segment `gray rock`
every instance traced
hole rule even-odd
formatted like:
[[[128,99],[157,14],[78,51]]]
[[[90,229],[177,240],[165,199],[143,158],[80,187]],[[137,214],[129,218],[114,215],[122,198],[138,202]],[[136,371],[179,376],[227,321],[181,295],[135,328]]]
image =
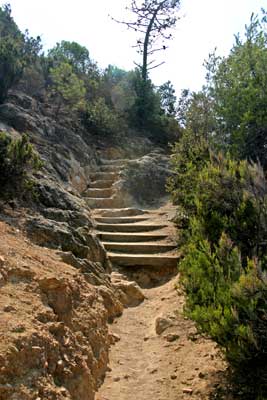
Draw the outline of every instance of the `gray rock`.
[[[123,305],[127,307],[133,307],[138,305],[142,302],[144,301],[145,297],[141,289],[136,282],[120,281],[113,283],[113,288],[115,289],[115,293]]]
[[[84,201],[76,196],[66,191],[60,184],[53,181],[49,179],[38,179],[35,186],[35,190],[38,198],[39,203],[47,208],[66,210],[70,210],[80,212],[81,209],[84,208],[88,209]],[[54,215],[56,214],[54,211]]]
[[[76,228],[84,226],[88,227],[92,227],[93,226],[93,222],[90,218],[90,213],[87,211],[82,209],[81,211],[71,210],[64,210],[56,208],[48,208],[43,210],[42,209],[42,213],[46,218],[51,219],[55,221],[62,222],[67,222],[71,227]]]
[[[99,286],[98,291],[101,296],[103,300],[104,307],[105,307],[108,313],[108,318],[109,322],[113,321],[115,317],[119,317],[122,314],[123,310],[123,306],[119,300],[118,300],[114,294],[113,290],[104,286]]]
[[[120,190],[124,197],[129,198],[128,202],[133,201],[138,205],[152,205],[157,203],[159,199],[165,196],[166,192],[165,188],[167,179],[171,174],[168,163],[168,157],[162,155],[158,153],[151,153],[139,159],[129,162],[122,174],[122,179],[120,183]]]
[[[155,329],[157,334],[160,335],[168,328],[173,326],[174,324],[172,320],[168,318],[161,317],[157,317],[155,323]]]
[[[38,217],[32,217],[28,219],[26,226],[28,234],[35,243],[39,245],[48,247],[53,248],[59,248],[65,251],[70,251],[76,256],[80,258],[87,258],[90,249],[86,245],[86,240],[80,235],[76,234],[72,231],[67,223],[63,222],[59,222],[48,220],[40,216]]]
[[[84,275],[87,281],[92,284],[97,286],[105,284],[107,287],[111,287],[110,278],[108,274],[109,270],[106,270],[104,265],[99,262],[95,262],[85,259],[81,259],[74,256],[72,252],[65,252],[59,251],[57,254],[61,257],[62,261],[73,266],[75,268],[79,269]]]

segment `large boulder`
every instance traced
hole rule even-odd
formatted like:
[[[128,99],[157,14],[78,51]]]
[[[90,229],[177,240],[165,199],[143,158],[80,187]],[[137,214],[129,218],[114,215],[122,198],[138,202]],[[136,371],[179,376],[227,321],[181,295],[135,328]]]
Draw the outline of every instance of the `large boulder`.
[[[115,293],[120,302],[126,307],[133,307],[137,306],[144,301],[145,297],[141,289],[137,283],[133,281],[132,282],[124,280],[118,280],[120,281],[113,282],[113,287],[115,291]]]
[[[169,166],[169,158],[159,152],[154,152],[135,160],[129,161],[121,176],[121,180],[118,187],[118,196],[127,199],[129,203],[133,202],[140,206],[148,205],[152,206],[158,204],[158,201],[166,195],[166,189],[165,189],[167,178],[172,175]]]

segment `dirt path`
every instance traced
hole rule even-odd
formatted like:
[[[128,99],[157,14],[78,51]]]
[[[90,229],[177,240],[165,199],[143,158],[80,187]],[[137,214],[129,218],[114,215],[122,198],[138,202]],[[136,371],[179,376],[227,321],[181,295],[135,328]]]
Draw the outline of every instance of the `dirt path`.
[[[111,330],[120,340],[112,347],[110,355],[110,371],[107,375],[104,383],[96,396],[96,400],[159,400],[198,399],[208,399],[220,375],[220,369],[225,368],[213,344],[209,341],[195,335],[195,330],[191,321],[185,320],[181,314],[183,298],[178,296],[174,286],[178,278],[174,278],[161,286],[144,290],[146,299],[140,306],[126,309],[123,316],[112,324]],[[163,317],[162,324],[170,322],[171,326],[159,335],[155,330],[157,317]]]

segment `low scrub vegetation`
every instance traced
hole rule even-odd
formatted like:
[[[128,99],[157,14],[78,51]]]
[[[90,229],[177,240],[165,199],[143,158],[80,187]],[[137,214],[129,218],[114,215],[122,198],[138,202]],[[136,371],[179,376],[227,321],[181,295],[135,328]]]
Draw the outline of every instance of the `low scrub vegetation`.
[[[38,155],[29,141],[28,137],[24,134],[21,138],[13,139],[5,133],[0,133],[0,181],[1,191],[0,196],[5,199],[9,199],[13,197],[21,197],[26,193],[33,190],[34,185],[31,176],[32,173],[40,168],[42,164]]]
[[[207,64],[208,68],[208,77],[207,84],[201,93],[189,93],[185,90],[180,101],[180,120],[184,128],[182,138],[173,148],[172,159],[174,174],[167,185],[177,206],[177,223],[181,230],[180,240],[183,251],[183,258],[179,266],[181,277],[180,281],[186,295],[185,313],[195,321],[199,330],[213,339],[221,348],[235,376],[235,383],[242,383],[242,390],[239,388],[235,398],[256,399],[267,399],[267,196],[265,135],[267,113],[261,102],[266,100],[266,93],[263,87],[267,81],[266,59],[266,48],[265,15],[262,23],[254,16],[246,30],[246,40],[242,43],[239,37],[228,58],[220,59],[213,55]]]

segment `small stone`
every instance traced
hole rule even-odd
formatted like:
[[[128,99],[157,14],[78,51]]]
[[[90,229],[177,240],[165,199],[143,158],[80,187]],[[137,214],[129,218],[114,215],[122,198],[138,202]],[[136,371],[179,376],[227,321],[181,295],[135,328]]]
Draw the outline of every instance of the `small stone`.
[[[192,395],[191,394],[193,393],[193,389],[191,388],[183,388],[182,392],[183,390],[183,393],[188,394]]]
[[[151,373],[149,374],[154,374],[155,373],[159,371],[157,370],[159,369],[155,368],[149,372]]]
[[[14,307],[10,305],[5,305],[7,306],[4,306],[3,310],[5,311],[3,312],[8,312],[15,311],[15,308]]]
[[[149,339],[148,335],[147,337],[146,335],[144,338],[144,341],[148,341]]]
[[[159,335],[165,331],[168,328],[172,326],[173,326],[173,322],[168,318],[161,317],[157,317],[155,323],[155,329],[157,334]]]
[[[116,377],[112,380],[115,382],[119,382],[121,378],[120,377]]]
[[[128,380],[130,377],[127,373],[125,376],[124,374],[124,379]]]
[[[173,374],[171,376],[172,381],[173,380],[177,379],[177,375]]]
[[[3,267],[5,263],[5,258],[2,256],[0,256],[0,267]]]
[[[5,279],[2,273],[0,273],[0,285],[3,286],[5,285]]]
[[[207,374],[202,373],[204,372],[199,372],[198,376],[199,376],[200,379],[204,379],[206,375]]]
[[[40,346],[32,346],[32,350],[35,351],[40,352],[42,350]]]
[[[181,337],[177,334],[168,334],[164,336],[164,340],[165,339],[169,342],[173,342],[179,339]]]
[[[21,325],[19,325],[17,326],[12,328],[11,331],[11,332],[18,333],[23,333],[25,330],[26,329],[25,326]]]
[[[110,344],[112,344],[113,345],[121,340],[120,336],[114,333],[111,333],[109,336]]]

